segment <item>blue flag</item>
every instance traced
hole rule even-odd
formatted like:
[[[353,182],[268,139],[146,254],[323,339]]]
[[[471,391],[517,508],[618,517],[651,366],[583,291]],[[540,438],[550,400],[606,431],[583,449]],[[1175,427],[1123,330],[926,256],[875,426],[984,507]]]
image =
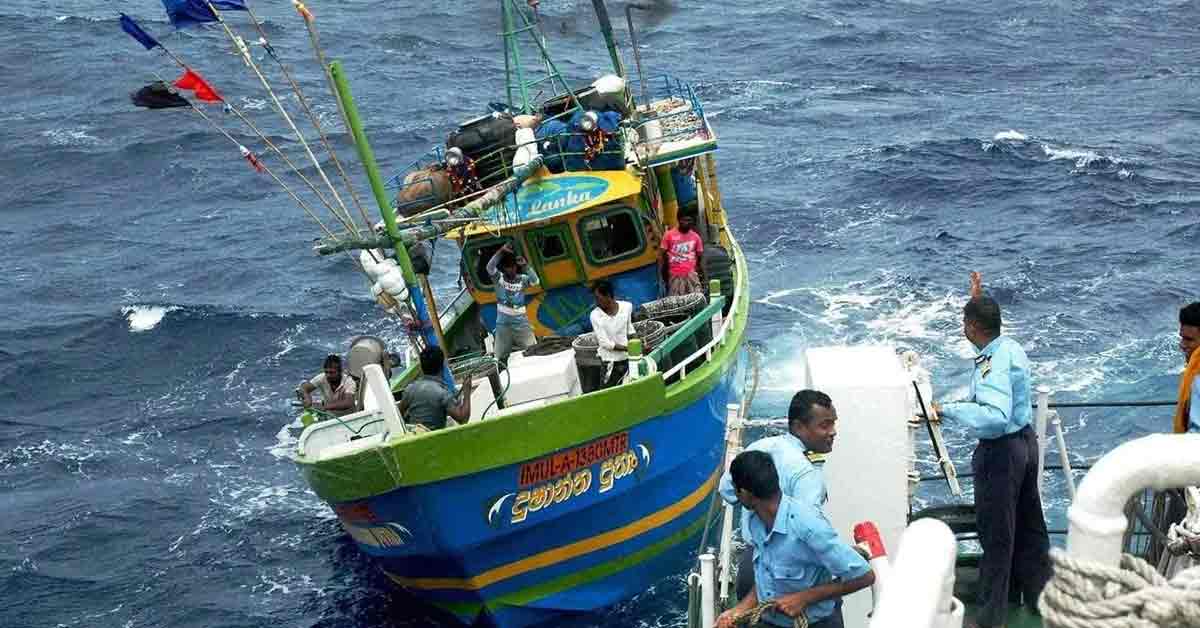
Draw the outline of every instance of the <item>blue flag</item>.
[[[120,21],[122,29],[141,44],[148,50],[161,45],[156,39],[144,30],[131,18],[122,12],[120,15]]]
[[[199,24],[217,21],[217,17],[209,7],[209,1],[214,6],[221,9],[238,10],[248,10],[245,4],[245,0],[198,0],[162,0],[168,16],[171,22],[177,29]]]

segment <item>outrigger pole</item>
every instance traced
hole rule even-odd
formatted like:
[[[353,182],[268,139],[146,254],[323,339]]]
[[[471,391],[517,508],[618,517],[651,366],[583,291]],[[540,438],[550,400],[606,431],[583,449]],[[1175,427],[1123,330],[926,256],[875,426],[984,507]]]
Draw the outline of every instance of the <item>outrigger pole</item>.
[[[334,61],[329,66],[330,75],[333,80],[337,96],[354,140],[358,155],[364,167],[374,196],[385,224],[389,246],[395,250],[395,258],[399,265],[406,285],[413,310],[420,326],[419,332],[426,346],[442,346],[440,335],[431,323],[431,314],[437,316],[434,302],[426,303],[422,286],[417,279],[406,245],[402,240],[395,214],[381,179],[376,161],[362,126],[361,121],[346,78],[338,61]],[[443,377],[453,392],[454,382],[448,366],[444,366]]]
[[[340,238],[317,246],[316,251],[323,256],[350,250],[378,248],[386,246],[409,246],[418,242],[437,238],[455,229],[463,227],[465,223],[480,219],[484,210],[503,202],[505,196],[517,190],[525,180],[534,175],[543,165],[545,157],[538,155],[525,164],[514,169],[512,176],[504,181],[495,185],[473,201],[455,210],[436,210],[420,215],[425,223],[402,230],[397,230],[397,234],[371,239]]]

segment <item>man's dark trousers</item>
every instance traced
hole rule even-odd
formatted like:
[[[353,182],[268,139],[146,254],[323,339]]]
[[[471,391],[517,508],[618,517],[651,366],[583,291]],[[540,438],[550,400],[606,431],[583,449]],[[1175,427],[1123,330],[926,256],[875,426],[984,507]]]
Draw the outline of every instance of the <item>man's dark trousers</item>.
[[[1035,611],[1038,597],[1050,576],[1049,541],[1037,484],[1039,453],[1035,434],[1029,425],[1016,432],[996,439],[980,440],[972,459],[974,478],[977,526],[983,551],[979,577],[980,610],[977,621],[980,626],[996,626],[1005,623],[1011,590],[1013,600],[1022,597],[1026,607]]]

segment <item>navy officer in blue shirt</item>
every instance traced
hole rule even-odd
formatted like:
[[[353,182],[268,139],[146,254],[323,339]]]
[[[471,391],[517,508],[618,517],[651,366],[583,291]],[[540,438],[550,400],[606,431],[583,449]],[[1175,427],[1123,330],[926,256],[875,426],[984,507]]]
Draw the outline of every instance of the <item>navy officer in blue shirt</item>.
[[[1004,626],[1009,602],[1021,600],[1031,612],[1036,613],[1037,599],[1050,576],[1049,541],[1037,483],[1039,449],[1032,423],[1032,402],[1029,360],[1018,342],[1001,333],[1001,309],[995,300],[983,293],[980,274],[972,273],[972,296],[963,309],[963,333],[977,351],[968,400],[937,406],[941,418],[961,424],[979,441],[972,459],[978,536],[983,550],[979,579],[980,609],[975,626]]]
[[[788,431],[780,435],[760,439],[747,446],[746,451],[762,451],[770,455],[780,481],[780,487],[784,494],[823,509],[828,497],[822,470],[809,459],[809,452],[826,455],[832,451],[838,417],[831,398],[821,391],[806,389],[796,393],[791,400],[788,411]],[[753,585],[751,558],[748,549],[739,555],[735,592],[739,598],[744,596]],[[731,505],[738,502],[730,473],[726,471],[721,478],[719,489],[721,497]],[[743,520],[751,515],[748,510],[743,510]]]
[[[810,628],[841,628],[843,624],[839,601],[841,597],[870,586],[875,580],[866,559],[840,539],[819,508],[782,493],[779,478],[771,456],[763,451],[744,451],[732,461],[730,472],[738,501],[752,514],[742,522],[742,536],[753,548],[755,586],[735,607],[724,612],[717,620],[717,628],[730,628],[739,616],[769,601],[773,605],[761,615],[757,625],[762,628],[790,628],[801,613],[807,617]]]

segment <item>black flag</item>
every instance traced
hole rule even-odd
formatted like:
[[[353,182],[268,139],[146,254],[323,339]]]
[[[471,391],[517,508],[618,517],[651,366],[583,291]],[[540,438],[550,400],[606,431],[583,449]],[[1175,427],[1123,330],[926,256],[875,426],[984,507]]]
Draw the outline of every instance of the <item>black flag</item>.
[[[155,109],[191,106],[189,101],[170,90],[166,83],[162,81],[156,81],[130,94],[131,101],[134,105],[151,109]]]

